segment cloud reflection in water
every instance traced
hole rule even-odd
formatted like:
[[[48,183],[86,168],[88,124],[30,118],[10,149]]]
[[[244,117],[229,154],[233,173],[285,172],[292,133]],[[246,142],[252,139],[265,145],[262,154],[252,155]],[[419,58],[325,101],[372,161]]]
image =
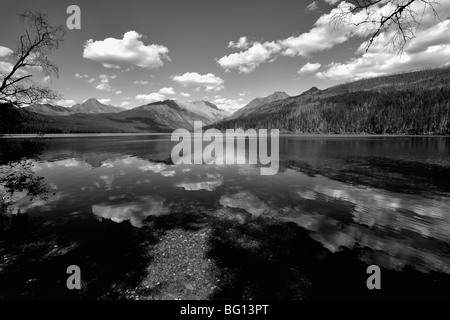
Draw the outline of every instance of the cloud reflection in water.
[[[189,179],[188,181],[184,181],[177,184],[175,186],[183,188],[187,191],[195,191],[202,190],[213,191],[218,187],[222,185],[224,181],[222,175],[220,174],[208,174],[207,173],[206,178],[203,179],[202,177],[194,179]],[[200,179],[202,181],[196,181]]]
[[[164,207],[164,200],[162,197],[150,196],[145,197],[140,197],[133,201],[121,202],[114,204],[108,204],[104,203],[95,205],[92,205],[92,213],[101,219],[109,219],[118,223],[128,220],[135,227],[139,228],[143,226],[143,221],[150,216],[157,216],[170,213],[168,209]]]
[[[306,188],[293,193],[298,196],[297,205],[285,205],[280,198],[278,207],[272,198],[269,203],[248,190],[221,196],[220,203],[224,206],[243,209],[254,216],[268,215],[276,217],[281,220],[295,223],[308,231],[310,236],[332,252],[337,252],[345,248],[353,249],[362,248],[360,259],[372,264],[377,264],[388,269],[401,270],[408,266],[425,273],[432,271],[450,273],[450,218],[448,214],[450,206],[449,199],[425,199],[403,196],[398,198],[395,194],[375,189],[363,189],[324,178],[315,179],[311,189]],[[346,204],[350,219],[335,212],[339,203]]]

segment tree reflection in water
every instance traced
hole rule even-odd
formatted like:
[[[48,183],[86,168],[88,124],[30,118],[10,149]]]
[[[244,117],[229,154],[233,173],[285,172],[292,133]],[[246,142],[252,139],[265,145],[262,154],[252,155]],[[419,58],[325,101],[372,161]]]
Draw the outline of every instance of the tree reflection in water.
[[[39,140],[26,140],[20,143],[11,143],[11,140],[2,138],[0,141],[0,228],[6,228],[26,219],[26,215],[24,215],[21,208],[29,206],[36,200],[45,201],[51,196],[43,177],[37,176],[33,170],[33,164],[31,160],[37,157],[42,153],[43,145]],[[20,206],[13,205],[20,201]]]

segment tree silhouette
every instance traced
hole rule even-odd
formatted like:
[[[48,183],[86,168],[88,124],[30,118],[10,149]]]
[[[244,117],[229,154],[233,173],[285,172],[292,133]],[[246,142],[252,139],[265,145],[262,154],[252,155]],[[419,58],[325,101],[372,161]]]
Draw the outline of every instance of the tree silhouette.
[[[397,51],[402,52],[406,44],[415,37],[415,33],[426,13],[431,11],[436,19],[440,19],[435,8],[440,5],[438,0],[349,0],[346,3],[339,5],[332,17],[333,22],[337,25],[353,25],[360,28],[363,33],[369,36],[366,46],[366,53],[377,37],[384,33],[392,32],[388,44],[392,45]],[[355,15],[360,15],[360,18],[354,19]]]
[[[26,11],[18,16],[20,20],[24,25],[26,29],[24,34],[19,39],[16,50],[12,53],[13,65],[9,72],[0,72],[0,102],[9,103],[16,105],[36,103],[43,101],[53,101],[62,97],[43,84],[39,84],[31,80],[32,76],[27,70],[27,68],[32,68],[40,70],[47,76],[54,76],[58,77],[59,73],[58,66],[47,57],[62,44],[65,33],[64,26],[52,26],[48,21],[47,15],[39,12],[35,13]]]

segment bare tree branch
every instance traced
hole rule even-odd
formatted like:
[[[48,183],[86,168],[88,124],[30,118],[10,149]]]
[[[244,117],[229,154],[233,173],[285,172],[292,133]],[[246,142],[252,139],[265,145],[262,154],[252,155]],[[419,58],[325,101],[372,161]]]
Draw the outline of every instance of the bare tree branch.
[[[27,11],[19,15],[19,19],[26,27],[25,34],[21,36],[17,44],[17,47],[12,57],[16,60],[9,72],[0,73],[0,101],[11,103],[17,105],[36,103],[44,100],[49,101],[61,96],[55,93],[47,87],[36,83],[31,80],[32,75],[28,73],[27,68],[35,68],[41,70],[45,76],[59,76],[59,70],[57,65],[48,58],[51,53],[58,49],[64,40],[65,32],[64,26],[54,26],[49,23],[47,15],[39,12],[35,13]]]
[[[386,45],[390,45],[400,53],[403,52],[404,46],[415,37],[415,32],[420,25],[425,14],[429,10],[432,12],[435,18],[440,19],[435,7],[440,5],[438,0],[348,0],[348,5],[336,7],[332,20],[336,25],[349,24],[360,28],[360,31],[368,37],[366,44],[366,52],[369,50],[376,38],[383,34],[390,32],[391,37]],[[424,6],[420,13],[411,7],[419,2]],[[361,18],[354,23],[352,18],[357,16]]]

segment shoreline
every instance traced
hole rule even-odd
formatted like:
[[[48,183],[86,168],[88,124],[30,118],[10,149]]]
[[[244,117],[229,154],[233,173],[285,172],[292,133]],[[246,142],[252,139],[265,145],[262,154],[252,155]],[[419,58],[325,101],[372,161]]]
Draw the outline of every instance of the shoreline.
[[[109,137],[132,136],[167,136],[172,134],[169,132],[154,132],[152,133],[66,133],[34,134],[26,133],[28,134],[0,134],[0,139],[5,138],[9,139],[22,138],[61,138],[84,137]],[[288,133],[280,133],[279,136],[292,136],[301,137],[320,138],[324,137],[329,138],[338,138],[361,137],[367,138],[388,137],[400,137],[409,138],[416,137],[439,138],[450,138],[450,135],[432,134],[421,134],[417,135],[411,134],[372,134],[362,133],[354,134],[346,133],[342,134],[324,133]]]

